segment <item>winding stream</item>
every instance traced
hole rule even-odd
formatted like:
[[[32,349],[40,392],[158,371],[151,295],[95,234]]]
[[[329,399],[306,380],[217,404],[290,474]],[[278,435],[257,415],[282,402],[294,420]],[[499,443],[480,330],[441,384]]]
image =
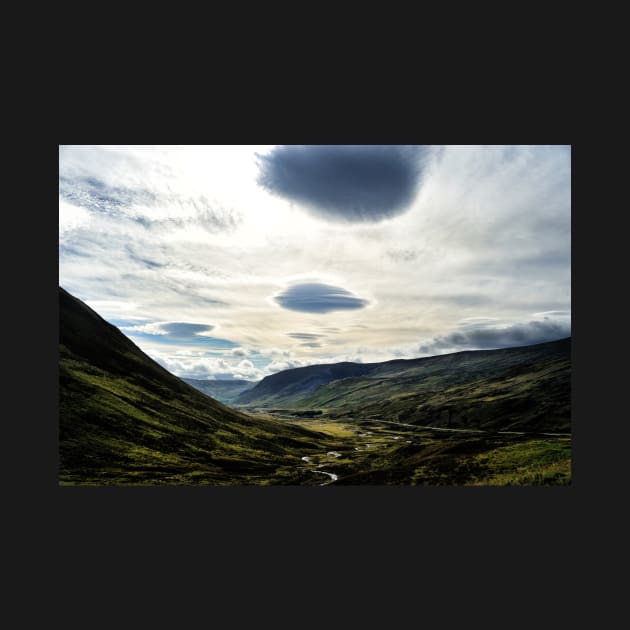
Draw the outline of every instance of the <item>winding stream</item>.
[[[320,484],[319,485],[321,486],[328,485],[333,482],[338,480],[338,475],[324,471],[318,470],[314,470],[310,469],[310,472],[322,474],[329,476],[331,479],[331,481]]]

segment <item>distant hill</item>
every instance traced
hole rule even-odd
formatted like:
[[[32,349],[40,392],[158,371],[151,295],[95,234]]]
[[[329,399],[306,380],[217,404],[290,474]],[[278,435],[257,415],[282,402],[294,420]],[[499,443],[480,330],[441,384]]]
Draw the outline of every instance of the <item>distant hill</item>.
[[[306,395],[311,393],[321,386],[338,379],[360,376],[368,373],[380,364],[362,364],[346,362],[331,364],[315,365],[285,370],[264,378],[253,388],[242,394],[235,399],[236,404],[250,404],[258,406],[263,406],[287,404],[294,404]]]
[[[59,483],[64,484],[206,484],[220,485],[272,483],[291,483],[301,455],[315,448],[326,448],[327,443],[322,434],[270,419],[254,418],[224,406],[171,374],[142,352],[134,343],[85,304],[59,286]]]
[[[280,407],[297,410],[320,410],[332,418],[369,418],[448,428],[514,429],[570,431],[570,360],[571,338],[562,340],[515,348],[481,351],[467,351],[425,358],[366,364],[345,363],[311,366],[284,371],[265,378],[255,387],[237,397],[236,403],[253,407]]]
[[[214,398],[223,403],[228,404],[232,403],[240,394],[256,385],[258,381],[254,382],[241,379],[209,380],[205,380],[182,378],[182,380],[202,392]]]

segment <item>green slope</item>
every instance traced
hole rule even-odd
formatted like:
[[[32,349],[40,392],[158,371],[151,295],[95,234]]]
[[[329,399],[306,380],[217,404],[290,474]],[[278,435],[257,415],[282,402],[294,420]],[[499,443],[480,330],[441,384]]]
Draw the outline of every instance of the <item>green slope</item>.
[[[218,380],[209,380],[182,378],[182,380],[192,386],[196,389],[221,402],[228,405],[234,402],[241,393],[255,386],[255,382],[240,379]]]
[[[488,351],[471,351],[413,360],[399,360],[370,365],[364,375],[332,380],[304,394],[287,394],[286,384],[275,395],[267,388],[259,399],[253,395],[266,380],[248,392],[251,406],[279,406],[300,411],[317,410],[332,418],[352,418],[377,419],[448,428],[462,428],[568,432],[570,428],[570,338],[536,345]],[[290,377],[300,381],[299,367]]]
[[[266,377],[253,388],[241,394],[234,401],[238,404],[248,404],[253,406],[293,404],[298,400],[316,390],[321,386],[334,380],[366,374],[379,364],[360,364],[348,362],[333,364],[315,365],[285,370]]]
[[[306,395],[295,396],[291,412],[246,414],[226,407],[170,374],[87,306],[60,288],[59,403],[59,482],[63,485],[81,484],[94,485],[200,484],[313,485],[332,482],[329,475],[338,475],[334,485],[498,485],[567,484],[571,478],[571,436],[544,434],[544,430],[569,431],[570,340],[506,350],[462,353],[431,358],[363,365],[358,375],[353,364],[317,367],[306,374],[281,374],[275,381],[282,389],[309,390]],[[312,387],[317,379],[327,381]],[[273,397],[272,387],[265,394]]]
[[[338,443],[323,434],[268,418],[254,418],[226,407],[175,377],[147,356],[115,327],[109,324],[85,304],[59,287],[59,484],[259,484],[299,482],[300,472],[296,472],[302,456],[318,449],[333,447]]]

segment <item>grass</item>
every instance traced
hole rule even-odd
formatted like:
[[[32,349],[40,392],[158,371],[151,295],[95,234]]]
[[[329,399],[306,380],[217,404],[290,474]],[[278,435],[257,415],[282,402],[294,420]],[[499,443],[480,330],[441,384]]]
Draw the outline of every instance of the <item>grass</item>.
[[[129,379],[122,378],[76,359],[60,359],[60,460],[59,483],[63,485],[190,485],[266,485],[270,483],[298,482],[302,475],[296,469],[301,456],[314,451],[332,448],[338,444],[330,435],[289,424],[271,417],[254,418],[225,409],[215,409],[207,398],[191,389],[189,396],[165,396],[160,389],[150,390]]]
[[[559,438],[553,440],[547,439],[543,440],[535,439],[522,443],[512,444],[494,449],[485,453],[476,456],[475,460],[487,473],[483,480],[483,485],[563,485],[570,484],[571,476],[571,444],[568,438]]]
[[[459,428],[504,429],[559,432],[570,432],[570,339],[541,345],[492,351],[466,352],[424,359],[373,364],[368,373],[332,380],[309,392],[300,392],[301,374],[311,374],[304,368],[290,370],[282,377],[284,387],[273,393],[265,379],[247,395],[251,399],[250,408],[264,404],[284,407],[288,413],[320,412],[332,419],[361,418],[378,418],[424,425]],[[253,395],[259,389],[265,393],[259,401]],[[309,371],[318,368],[324,370],[326,366],[310,366]]]
[[[60,290],[59,403],[59,485],[319,485],[330,482],[322,472],[338,474],[336,485],[554,485],[571,483],[571,439],[536,435],[530,431],[569,426],[569,371],[566,357],[552,355],[532,364],[519,364],[511,353],[491,355],[500,367],[489,365],[486,357],[469,353],[432,362],[396,362],[374,378],[363,375],[331,381],[300,401],[299,409],[249,414],[224,406],[173,376],[141,352],[132,342],[79,301]],[[421,428],[425,425],[482,428],[482,433],[451,433]],[[499,434],[496,428],[528,428],[528,436]],[[379,418],[410,423],[410,427],[380,423]],[[328,406],[307,407],[314,401],[325,401]],[[534,356],[537,350],[518,355]]]

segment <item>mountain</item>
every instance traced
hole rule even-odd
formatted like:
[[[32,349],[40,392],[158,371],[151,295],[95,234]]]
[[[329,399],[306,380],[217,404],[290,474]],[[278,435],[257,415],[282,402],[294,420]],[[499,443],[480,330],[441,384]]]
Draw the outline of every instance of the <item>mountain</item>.
[[[205,380],[182,378],[182,380],[198,390],[212,397],[225,404],[230,404],[243,392],[255,386],[257,382],[248,381],[243,379]]]
[[[318,449],[334,447],[337,443],[328,436],[288,423],[267,418],[255,418],[227,407],[174,376],[146,355],[129,339],[81,301],[59,286],[59,484],[210,484],[215,485],[293,483],[303,474],[297,468],[303,455]]]
[[[341,363],[292,369],[265,378],[256,386],[236,399],[236,403],[253,407],[282,407],[294,410],[298,416],[306,410],[322,412],[332,419],[350,418],[375,419],[446,428],[472,428],[488,430],[570,431],[570,362],[571,338],[516,348],[481,351],[467,351],[425,358],[368,364]]]
[[[237,397],[234,402],[238,404],[249,404],[257,406],[274,405],[289,403],[294,404],[306,395],[316,390],[321,386],[335,380],[367,374],[378,364],[362,364],[346,362],[341,363],[307,366],[282,371],[264,378],[253,388]]]

